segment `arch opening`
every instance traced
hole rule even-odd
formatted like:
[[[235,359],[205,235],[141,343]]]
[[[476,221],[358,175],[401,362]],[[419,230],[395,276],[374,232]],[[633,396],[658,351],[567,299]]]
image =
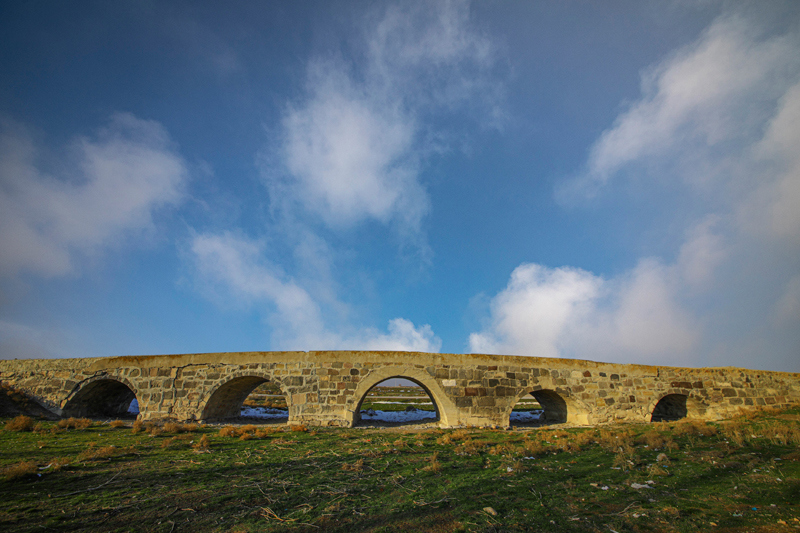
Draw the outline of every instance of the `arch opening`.
[[[687,404],[688,396],[683,394],[667,394],[658,401],[653,410],[651,417],[651,422],[672,421],[679,420],[687,417],[688,413]]]
[[[440,416],[440,411],[432,395],[428,389],[416,380],[403,376],[395,376],[383,380],[371,387],[361,399],[355,412],[354,425],[387,425],[396,426],[422,424],[439,422]]]
[[[115,379],[109,378],[105,379],[99,379],[87,384],[70,399],[62,409],[62,416],[66,417],[97,418],[135,418],[139,415],[138,403],[134,391],[127,385]]]
[[[552,390],[544,389],[531,392],[522,396],[512,410],[510,417],[510,424],[514,426],[532,426],[563,423],[567,422],[568,414],[567,402],[556,392]]]
[[[211,395],[203,411],[203,420],[220,420],[233,421],[240,419],[249,423],[286,423],[289,417],[287,401],[278,383],[259,376],[245,376],[235,378],[218,387]]]

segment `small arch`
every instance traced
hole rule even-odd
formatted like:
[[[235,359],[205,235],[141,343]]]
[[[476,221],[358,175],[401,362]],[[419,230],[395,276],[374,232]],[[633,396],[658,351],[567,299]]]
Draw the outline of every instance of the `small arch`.
[[[660,399],[653,408],[651,416],[651,422],[672,421],[679,420],[688,417],[687,401],[690,397],[685,394],[667,394]]]
[[[523,398],[530,394],[541,407],[542,412],[538,420],[532,421],[531,425],[553,424],[566,423],[577,425],[591,425],[591,410],[582,402],[570,396],[569,392],[559,388],[548,389],[538,386],[533,389],[529,388],[522,391],[512,404],[512,408],[507,411],[509,418],[509,425],[522,425],[519,421],[515,423],[511,416],[514,407],[518,405]]]
[[[354,426],[360,422],[370,422],[391,423],[395,425],[414,424],[434,422],[438,422],[440,418],[438,407],[430,392],[424,385],[413,379],[397,375],[399,376],[393,376],[373,385],[362,397],[356,409],[354,420]],[[381,417],[373,418],[364,412],[364,402],[371,403],[370,393],[383,386],[387,381],[399,379],[413,383],[413,387],[418,387],[420,392],[424,393],[425,397],[430,400],[433,408],[432,416],[424,416],[424,412],[432,412],[424,407],[417,408],[415,405],[409,404],[404,411],[386,413]],[[396,398],[384,398],[386,401],[395,403]],[[413,399],[420,399],[423,395],[416,395]],[[377,400],[382,398],[374,398]]]
[[[69,417],[106,418],[110,417],[119,418],[126,418],[135,417],[138,413],[138,403],[135,392],[130,384],[118,379],[104,377],[89,381],[71,395],[62,408],[62,416]],[[137,408],[135,412],[128,411],[135,400]]]
[[[274,384],[279,386],[277,390],[282,391],[278,383],[262,376],[252,375],[243,375],[234,377],[224,382],[211,392],[202,412],[202,420],[228,420],[242,417],[253,418],[269,418],[259,416],[253,406],[243,404],[256,389],[265,384]],[[280,417],[288,419],[288,409],[285,417]]]
[[[535,425],[567,423],[569,411],[566,401],[555,391],[548,389],[541,389],[524,394],[519,397],[511,413],[510,420],[510,425]],[[535,414],[531,414],[531,407]],[[525,409],[520,409],[521,405]]]

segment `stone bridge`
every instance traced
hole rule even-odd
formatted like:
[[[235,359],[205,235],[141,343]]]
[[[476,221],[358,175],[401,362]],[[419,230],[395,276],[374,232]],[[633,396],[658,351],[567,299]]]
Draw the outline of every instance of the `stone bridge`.
[[[116,417],[123,415],[134,398],[138,401],[141,419],[218,420],[237,418],[244,399],[263,382],[278,384],[288,403],[289,423],[317,426],[351,427],[359,422],[360,405],[371,388],[388,378],[401,377],[419,384],[433,399],[440,427],[475,426],[508,426],[511,410],[524,395],[532,394],[544,409],[546,420],[581,425],[628,421],[634,422],[682,418],[720,419],[763,406],[800,405],[800,374],[731,368],[684,368],[615,364],[579,360],[471,354],[467,355],[368,351],[325,351],[321,352],[251,352],[98,358],[0,361],[0,382],[17,389],[58,416]]]

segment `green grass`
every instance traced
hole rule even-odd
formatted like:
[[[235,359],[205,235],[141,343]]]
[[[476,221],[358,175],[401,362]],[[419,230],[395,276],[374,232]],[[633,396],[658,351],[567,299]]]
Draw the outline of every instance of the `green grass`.
[[[245,426],[222,431],[217,427],[201,427],[189,432],[140,431],[98,423],[86,429],[64,429],[51,422],[40,422],[35,431],[0,430],[0,531],[296,531],[699,531],[800,531],[800,415],[796,411],[773,412],[716,424],[686,422],[576,429],[550,427],[525,431],[372,429],[292,431],[287,427]],[[209,442],[208,450],[194,448],[203,437]],[[632,489],[631,484],[649,485],[651,489]],[[497,515],[483,511],[490,506]]]

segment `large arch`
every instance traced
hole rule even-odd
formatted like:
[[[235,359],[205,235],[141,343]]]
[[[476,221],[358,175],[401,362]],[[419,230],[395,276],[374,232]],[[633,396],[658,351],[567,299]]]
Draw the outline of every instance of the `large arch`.
[[[129,416],[128,411],[132,401],[137,399],[136,389],[127,379],[118,377],[98,376],[83,383],[69,395],[63,404],[61,411],[62,416],[71,417],[105,418],[112,417],[116,418]]]
[[[401,378],[409,380],[420,386],[431,398],[438,414],[438,421],[441,426],[447,427],[455,425],[458,415],[455,406],[435,379],[423,370],[412,366],[405,366],[391,365],[373,370],[359,382],[348,402],[345,414],[347,425],[352,428],[360,420],[360,408],[369,391],[376,385],[388,379],[395,378]]]
[[[229,376],[223,380],[209,393],[207,398],[201,406],[201,420],[220,420],[238,418],[240,414],[243,403],[253,390],[263,383],[268,382],[273,382],[278,384],[287,401],[287,407],[291,408],[290,398],[279,381],[270,376],[249,373]]]

